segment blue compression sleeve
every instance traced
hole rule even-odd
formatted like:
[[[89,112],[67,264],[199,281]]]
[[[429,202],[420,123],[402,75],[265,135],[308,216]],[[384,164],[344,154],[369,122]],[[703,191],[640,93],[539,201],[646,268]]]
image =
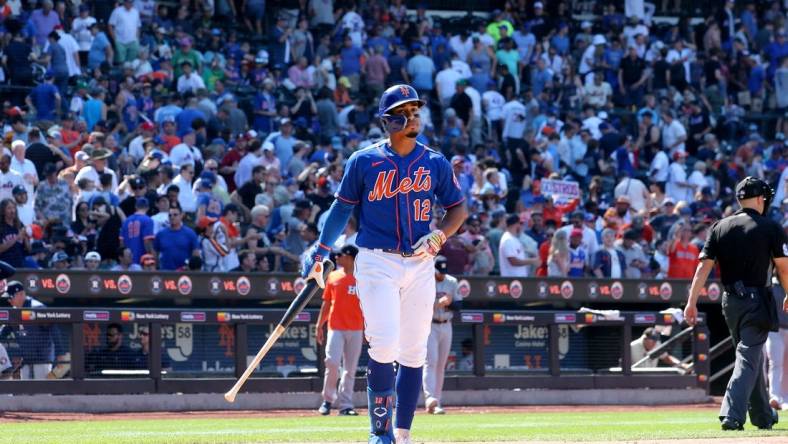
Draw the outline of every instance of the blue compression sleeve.
[[[331,247],[343,232],[355,206],[336,199],[328,211],[324,226],[319,239],[320,244]]]

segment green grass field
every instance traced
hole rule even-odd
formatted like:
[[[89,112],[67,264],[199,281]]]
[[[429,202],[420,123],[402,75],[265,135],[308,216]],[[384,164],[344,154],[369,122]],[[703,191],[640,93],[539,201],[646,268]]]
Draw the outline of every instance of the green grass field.
[[[712,442],[709,438],[749,438],[748,442],[757,442],[757,437],[785,437],[788,443],[788,424],[779,424],[773,431],[760,431],[748,425],[745,432],[721,432],[713,409],[677,410],[619,412],[537,413],[470,413],[452,412],[444,416],[417,415],[414,425],[415,442],[615,441],[629,441],[641,439],[697,439],[701,442]],[[43,421],[0,423],[0,442],[17,444],[30,443],[64,444],[71,443],[143,444],[184,443],[283,443],[366,442],[367,417],[321,417],[317,416],[242,418],[225,419],[217,418],[189,418],[173,413],[172,419],[142,420]]]

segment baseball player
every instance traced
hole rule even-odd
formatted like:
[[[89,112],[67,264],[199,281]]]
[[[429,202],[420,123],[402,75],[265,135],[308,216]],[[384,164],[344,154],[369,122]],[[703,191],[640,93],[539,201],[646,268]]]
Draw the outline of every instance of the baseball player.
[[[420,128],[419,110],[424,103],[411,86],[402,84],[389,87],[380,98],[378,115],[389,137],[351,154],[319,240],[305,256],[302,272],[304,277],[313,278],[323,288],[322,264],[355,209],[360,222],[356,243],[359,248],[354,270],[359,298],[365,322],[365,334],[370,346],[367,377],[368,404],[371,422],[370,444],[411,444],[410,430],[422,382],[422,368],[425,362],[435,294],[434,258],[448,237],[455,233],[467,216],[464,198],[448,160],[441,154],[416,141]],[[447,211],[434,230],[429,229],[435,199]],[[392,425],[392,402],[396,390],[396,416]],[[393,363],[399,364],[396,374]]]
[[[328,415],[333,405],[338,409],[339,416],[357,416],[352,399],[356,371],[362,348],[363,318],[356,292],[356,282],[354,276],[354,262],[359,249],[352,245],[346,245],[337,253],[335,262],[341,268],[331,273],[327,280],[321,308],[317,323],[316,341],[322,345],[324,341],[324,325],[328,323],[328,334],[325,352],[325,377],[322,395],[324,400],[318,411],[321,415]],[[338,394],[337,392],[337,380],[340,380]]]
[[[430,336],[429,334],[426,363],[423,380],[425,399],[425,407],[428,413],[435,414],[441,414],[445,413],[440,403],[446,366],[452,342],[452,326],[453,310],[460,309],[461,299],[458,290],[458,280],[447,273],[448,265],[447,259],[442,256],[437,256],[435,263],[436,296],[433,306],[433,315]]]

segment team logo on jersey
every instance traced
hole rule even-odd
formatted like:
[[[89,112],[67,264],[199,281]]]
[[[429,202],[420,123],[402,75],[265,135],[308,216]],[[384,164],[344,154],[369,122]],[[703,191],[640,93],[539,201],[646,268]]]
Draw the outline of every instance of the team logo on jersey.
[[[415,172],[415,178],[405,177],[397,184],[394,183],[396,171],[394,170],[383,171],[379,172],[372,191],[368,194],[368,200],[371,202],[395,197],[399,193],[406,194],[412,191],[417,192],[429,191],[431,188],[431,180],[430,171],[420,166]]]
[[[71,286],[71,282],[69,276],[65,274],[59,274],[56,278],[56,282],[55,284],[56,288],[59,293],[64,294],[69,292]]]
[[[720,293],[720,288],[718,284],[717,283],[713,283],[711,284],[710,284],[707,291],[707,295],[710,301],[716,301],[719,299]]]
[[[671,299],[672,293],[672,287],[670,283],[666,282],[665,282],[660,286],[659,291],[660,298],[664,301],[668,301]]]
[[[620,300],[623,296],[623,287],[621,283],[617,281],[615,281],[611,286],[610,291],[611,293],[611,297],[615,300]]]
[[[356,286],[354,285],[350,285],[352,286],[348,286],[348,295],[352,295],[355,296],[356,294]]]
[[[573,295],[574,290],[573,285],[570,281],[564,281],[561,285],[560,290],[561,296],[565,299],[571,299]]]
[[[458,292],[460,296],[464,299],[468,297],[471,291],[471,287],[469,282],[464,279],[459,281],[458,286]]]
[[[124,274],[119,277],[117,283],[117,287],[119,292],[124,295],[128,295],[131,292],[133,285],[131,278],[127,275]]]

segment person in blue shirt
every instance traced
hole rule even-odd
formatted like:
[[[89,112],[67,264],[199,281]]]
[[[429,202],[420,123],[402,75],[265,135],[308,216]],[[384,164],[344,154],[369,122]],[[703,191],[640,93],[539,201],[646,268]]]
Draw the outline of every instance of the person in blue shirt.
[[[197,195],[197,203],[198,207],[197,212],[197,220],[205,216],[217,219],[222,216],[223,208],[223,202],[212,193],[212,190],[216,183],[216,174],[210,171],[203,171],[200,176],[200,183]]]
[[[147,214],[149,207],[148,199],[144,197],[137,198],[135,206],[136,212],[124,221],[121,231],[121,235],[124,245],[130,249],[132,253],[133,263],[138,263],[143,254],[150,253],[153,251],[153,230],[154,224],[152,219]]]
[[[411,78],[410,84],[418,91],[430,91],[434,88],[433,77],[436,71],[435,65],[432,59],[424,55],[421,44],[415,43],[412,48],[415,53],[407,63],[407,73]]]
[[[360,48],[353,45],[352,40],[349,36],[346,36],[344,40],[344,45],[340,52],[341,66],[341,75],[348,77],[351,83],[351,91],[358,91],[361,69],[361,56],[364,55],[364,51]]]
[[[169,220],[170,226],[162,229],[155,237],[153,248],[159,255],[159,269],[164,270],[175,270],[183,266],[186,260],[195,256],[199,257],[200,254],[198,237],[194,231],[183,224],[183,211],[178,207],[171,207],[169,210]]]
[[[45,76],[45,81],[32,89],[26,100],[27,104],[36,111],[36,116],[38,120],[54,120],[56,112],[61,106],[61,95],[58,89],[54,84],[54,74],[48,71]]]

